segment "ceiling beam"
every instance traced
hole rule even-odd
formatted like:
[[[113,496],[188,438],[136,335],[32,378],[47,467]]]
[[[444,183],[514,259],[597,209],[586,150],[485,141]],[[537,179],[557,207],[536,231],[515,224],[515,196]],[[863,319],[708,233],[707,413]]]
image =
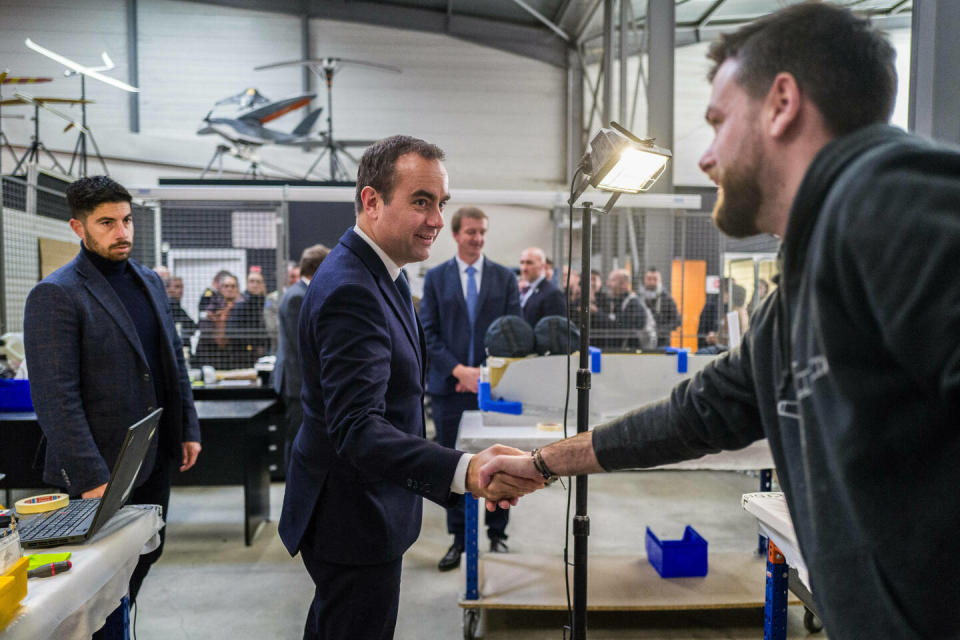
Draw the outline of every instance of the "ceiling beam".
[[[532,7],[523,0],[511,0],[517,5],[534,17],[564,40],[568,42],[570,41],[570,36],[561,28],[541,13]]]
[[[566,68],[568,45],[547,29],[488,18],[460,15],[454,12],[455,5],[451,2],[442,10],[409,7],[374,1],[320,0],[309,0],[307,9],[311,18],[335,20],[449,35],[463,40],[541,61],[556,67]],[[243,9],[295,15],[302,15],[305,9],[303,0],[190,0],[196,2]]]

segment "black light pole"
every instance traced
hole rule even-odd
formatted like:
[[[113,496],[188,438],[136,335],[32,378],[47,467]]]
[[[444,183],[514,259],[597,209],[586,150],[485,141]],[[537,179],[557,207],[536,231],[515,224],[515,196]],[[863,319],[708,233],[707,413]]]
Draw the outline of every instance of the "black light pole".
[[[574,547],[574,602],[572,640],[584,640],[586,636],[588,539],[589,533],[589,518],[587,514],[588,496],[588,475],[576,476],[576,512],[573,523]],[[589,294],[584,295],[581,288],[580,313],[580,354],[576,381],[578,393],[577,416],[577,433],[583,433],[589,430],[589,397],[591,385],[591,377],[589,343]],[[589,277],[591,267],[592,235],[592,203],[584,201],[582,211],[581,236],[581,272]]]
[[[590,523],[588,513],[588,475],[576,476],[576,510],[573,523],[574,547],[574,587],[572,640],[586,640],[586,633],[588,556],[588,539],[590,531]],[[580,313],[580,352],[577,379],[578,400],[577,407],[577,434],[589,431],[589,397],[592,378],[589,348],[589,292],[585,296],[581,288]],[[592,233],[592,215],[594,211],[591,202],[584,202],[582,206],[581,239],[581,272],[588,278],[591,271]],[[603,208],[595,211],[608,214],[621,194],[614,191]]]
[[[592,247],[592,215],[595,211],[601,214],[609,213],[623,192],[638,193],[647,189],[660,177],[670,155],[669,150],[659,148],[652,144],[652,139],[640,139],[616,123],[610,122],[611,129],[603,129],[590,141],[590,151],[583,156],[571,186],[571,193],[568,202],[571,208],[571,219],[576,201],[590,185],[612,193],[604,207],[594,210],[591,202],[584,202],[582,206],[581,241],[581,271],[589,287]],[[572,623],[572,640],[586,640],[588,542],[589,533],[588,500],[588,475],[576,476],[576,511],[573,523],[574,547],[574,589]],[[585,296],[581,287],[580,314],[580,355],[577,376],[578,401],[577,408],[577,434],[589,431],[589,397],[591,386],[591,374],[589,346],[589,288]],[[661,157],[660,165],[636,171],[636,151]],[[610,175],[616,176],[611,184],[603,184],[603,179]],[[633,155],[625,156],[627,147],[632,147]]]

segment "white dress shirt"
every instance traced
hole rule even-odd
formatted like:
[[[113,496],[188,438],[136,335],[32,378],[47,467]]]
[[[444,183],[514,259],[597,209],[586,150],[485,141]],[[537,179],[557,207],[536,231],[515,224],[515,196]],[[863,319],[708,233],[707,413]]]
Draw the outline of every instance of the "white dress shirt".
[[[386,268],[392,280],[395,281],[400,276],[401,268],[356,224],[352,230],[371,247],[381,260]],[[452,480],[450,489],[451,493],[464,494],[466,491],[466,477],[468,466],[473,454],[468,453],[464,453],[459,460]],[[479,279],[478,281],[478,292],[479,290]],[[464,281],[464,291],[466,286]],[[478,259],[478,263],[482,262]]]

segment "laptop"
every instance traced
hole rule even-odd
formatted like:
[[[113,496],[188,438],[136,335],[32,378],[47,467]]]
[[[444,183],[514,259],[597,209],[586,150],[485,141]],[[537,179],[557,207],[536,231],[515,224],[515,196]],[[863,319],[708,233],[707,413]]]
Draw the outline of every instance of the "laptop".
[[[158,426],[162,409],[157,409],[128,429],[104,493],[101,498],[71,500],[67,506],[53,511],[42,513],[24,520],[18,528],[22,546],[26,548],[41,548],[83,543],[95,534],[126,502],[132,491],[151,441],[154,437]]]

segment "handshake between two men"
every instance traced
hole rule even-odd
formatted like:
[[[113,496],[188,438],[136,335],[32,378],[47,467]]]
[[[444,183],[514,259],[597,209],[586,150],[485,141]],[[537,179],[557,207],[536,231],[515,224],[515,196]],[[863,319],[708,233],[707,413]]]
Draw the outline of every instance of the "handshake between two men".
[[[605,471],[596,459],[592,443],[592,434],[588,432],[556,442],[546,447],[529,452],[503,445],[495,445],[473,456],[468,466],[465,487],[476,497],[486,499],[486,509],[493,512],[498,506],[505,509],[516,505],[520,497],[542,488],[556,477],[567,475],[580,475]]]

